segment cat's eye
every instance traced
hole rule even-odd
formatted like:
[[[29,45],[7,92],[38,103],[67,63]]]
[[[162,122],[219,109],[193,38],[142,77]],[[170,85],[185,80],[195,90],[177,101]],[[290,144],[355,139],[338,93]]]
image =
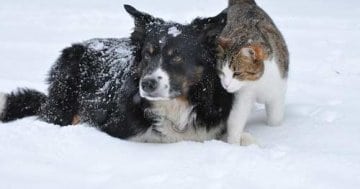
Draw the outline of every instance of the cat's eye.
[[[248,71],[245,73],[253,75],[258,74],[255,72]]]
[[[241,73],[239,72],[235,72],[233,75],[233,77],[237,77],[241,75]]]

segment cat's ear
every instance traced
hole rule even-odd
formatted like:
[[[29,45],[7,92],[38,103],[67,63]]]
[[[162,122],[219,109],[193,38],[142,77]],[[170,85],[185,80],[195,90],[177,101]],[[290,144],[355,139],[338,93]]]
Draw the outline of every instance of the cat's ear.
[[[223,49],[227,49],[231,47],[234,42],[231,38],[219,37],[218,36],[217,42],[219,46]]]
[[[265,60],[268,56],[264,49],[263,45],[259,44],[252,44],[251,46],[245,47],[240,50],[241,55],[245,56],[252,59],[255,62],[261,62]]]

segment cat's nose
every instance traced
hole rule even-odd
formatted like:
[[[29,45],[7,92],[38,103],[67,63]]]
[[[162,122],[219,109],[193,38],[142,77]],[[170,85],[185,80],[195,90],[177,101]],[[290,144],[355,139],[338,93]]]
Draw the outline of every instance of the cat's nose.
[[[230,86],[230,82],[223,81],[222,84],[225,89],[226,89]]]

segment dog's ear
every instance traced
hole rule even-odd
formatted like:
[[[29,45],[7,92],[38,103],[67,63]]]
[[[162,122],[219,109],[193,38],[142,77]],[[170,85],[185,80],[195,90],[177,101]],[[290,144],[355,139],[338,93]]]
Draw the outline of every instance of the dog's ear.
[[[225,8],[225,10],[216,16],[215,17],[203,18],[198,18],[194,20],[191,24],[194,29],[198,32],[199,32],[201,40],[204,42],[215,44],[214,43],[217,37],[221,32],[225,26],[227,21],[227,11]]]
[[[133,42],[139,42],[143,41],[147,30],[148,26],[156,24],[162,24],[164,21],[160,19],[154,17],[146,13],[139,11],[133,7],[129,5],[124,5],[125,10],[134,18],[135,26],[133,33],[131,34],[131,38]]]

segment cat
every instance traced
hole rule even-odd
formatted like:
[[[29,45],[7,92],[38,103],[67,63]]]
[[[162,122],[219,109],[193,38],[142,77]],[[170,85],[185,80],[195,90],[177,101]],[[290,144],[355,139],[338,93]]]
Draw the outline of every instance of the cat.
[[[270,17],[258,6],[254,0],[229,0],[228,15],[227,24],[218,38],[218,64],[217,64],[222,86],[230,93],[234,93],[235,97],[234,103],[229,117],[227,121],[227,128],[228,134],[227,139],[227,143],[244,145],[250,143],[243,140],[248,137],[243,131],[252,108],[255,102],[265,104],[267,116],[267,123],[272,126],[276,126],[282,123],[284,116],[284,105],[289,67],[289,53],[284,38]]]

